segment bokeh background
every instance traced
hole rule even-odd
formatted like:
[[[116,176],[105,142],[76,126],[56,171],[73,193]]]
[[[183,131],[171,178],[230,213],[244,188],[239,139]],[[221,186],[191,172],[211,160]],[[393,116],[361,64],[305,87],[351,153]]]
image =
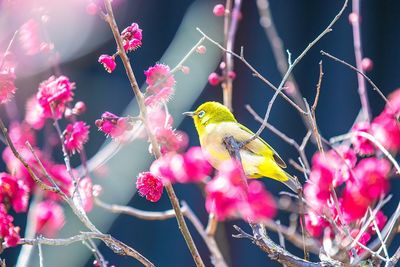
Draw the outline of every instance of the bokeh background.
[[[82,0],[56,1],[22,1],[2,0],[0,6],[0,49],[4,50],[14,31],[31,16],[37,16],[42,10],[32,10],[32,6],[43,3],[50,20],[46,27],[50,38],[60,54],[61,72],[77,83],[76,98],[86,102],[89,111],[81,117],[91,125],[90,141],[87,146],[87,152],[93,166],[99,163],[99,151],[107,149],[115,150],[115,146],[95,129],[94,121],[106,110],[117,114],[128,113],[135,116],[137,109],[132,101],[133,95],[121,63],[113,74],[107,74],[97,62],[98,55],[115,52],[115,44],[108,26],[98,17],[89,16],[85,11],[86,2]],[[114,0],[114,9],[120,29],[136,21],[143,30],[143,46],[129,55],[139,84],[143,84],[145,78],[143,71],[157,62],[165,63],[173,67],[202,36],[194,29],[198,27],[218,41],[222,41],[223,18],[213,17],[212,10],[214,5],[222,2],[211,0]],[[317,114],[321,134],[327,138],[347,132],[352,125],[360,108],[356,74],[343,66],[321,56],[318,52],[322,49],[354,64],[354,57],[351,26],[348,22],[349,6],[332,31],[316,45],[294,70],[294,76],[304,97],[312,102],[319,73],[318,63],[322,58],[325,72]],[[400,41],[400,2],[393,0],[380,1],[362,0],[362,36],[364,55],[373,59],[374,69],[368,74],[386,95],[400,86],[400,54],[398,48]],[[126,216],[116,216],[96,208],[89,216],[102,230],[131,245],[159,266],[195,266],[174,219],[163,221],[144,221]],[[152,159],[147,153],[148,145],[141,140],[119,150],[106,164],[103,175],[93,174],[94,181],[104,187],[103,199],[111,203],[125,204],[145,210],[163,210],[171,208],[166,193],[158,203],[151,203],[135,194],[135,178],[138,172],[147,170]],[[286,47],[295,58],[328,24],[340,9],[343,1],[325,1],[271,0],[271,10],[278,31]],[[207,52],[204,56],[194,55],[186,64],[191,70],[189,75],[177,74],[176,94],[169,106],[177,128],[186,132],[190,138],[190,145],[199,145],[196,133],[191,121],[180,114],[184,111],[190,110],[207,100],[222,101],[222,89],[206,84],[209,73],[217,69],[222,55],[214,46],[206,42]],[[236,51],[243,45],[246,59],[273,83],[278,84],[281,78],[272,54],[271,47],[259,22],[256,0],[243,0],[242,11],[243,16],[237,32]],[[253,77],[247,67],[235,60],[236,78],[234,82],[233,108],[238,120],[255,131],[259,126],[244,107],[247,103],[263,115],[273,91],[259,80]],[[230,266],[278,266],[247,240],[239,240],[231,237],[235,232],[232,225],[237,224],[250,232],[249,226],[240,221],[230,221],[221,225],[217,235]],[[52,72],[45,58],[37,57],[18,56],[20,63],[17,69],[17,83],[16,105],[22,116],[25,99],[36,92],[39,83],[50,76]],[[44,247],[45,266],[92,266],[93,259],[89,251],[79,243],[68,247]],[[269,121],[284,133],[298,141],[302,139],[306,131],[301,119],[294,109],[278,97]],[[179,198],[188,202],[205,225],[207,219],[203,197],[196,185],[174,185]],[[297,158],[296,151],[266,129],[262,135],[280,154],[285,160]],[[99,248],[111,264],[118,266],[141,266],[132,259],[116,255],[103,245]],[[66,209],[67,223],[60,236],[70,236],[83,228]],[[368,92],[373,114],[377,114],[382,110],[384,103],[369,87]],[[196,243],[207,266],[211,266],[208,256],[208,250],[197,233],[192,231]],[[7,260],[8,267],[15,265],[20,247],[8,250],[1,256]],[[392,181],[392,203],[398,203],[400,182]],[[269,190],[276,195],[284,186],[272,181],[265,181]],[[16,225],[25,226],[25,215],[16,215]],[[384,209],[385,214],[391,214],[395,204],[388,204]],[[36,252],[29,266],[39,266]],[[287,214],[280,213],[278,217],[283,223],[287,223]],[[393,253],[400,241],[396,239],[388,253]],[[289,245],[287,249],[300,256],[301,251]],[[309,157],[317,148],[311,144],[307,149]],[[6,115],[5,109],[0,109],[1,116]],[[4,170],[4,164],[0,161],[0,171]],[[289,167],[290,172],[301,175]],[[62,154],[56,154],[60,161]]]

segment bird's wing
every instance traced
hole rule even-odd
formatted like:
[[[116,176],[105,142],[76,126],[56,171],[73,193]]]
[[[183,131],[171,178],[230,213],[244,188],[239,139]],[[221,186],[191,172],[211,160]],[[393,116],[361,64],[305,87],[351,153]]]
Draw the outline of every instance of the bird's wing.
[[[245,147],[252,152],[256,154],[267,155],[272,156],[275,161],[280,167],[285,168],[287,167],[286,163],[285,163],[276,151],[266,142],[261,138],[259,136],[258,138],[246,145]],[[239,135],[234,137],[238,139],[237,140],[241,142],[247,140],[252,136],[255,134],[249,129],[243,125],[238,123],[241,130],[242,130]]]

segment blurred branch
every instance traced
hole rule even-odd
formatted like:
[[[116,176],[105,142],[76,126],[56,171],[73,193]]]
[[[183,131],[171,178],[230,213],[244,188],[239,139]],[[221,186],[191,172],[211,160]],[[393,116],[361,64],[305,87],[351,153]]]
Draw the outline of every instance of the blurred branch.
[[[353,34],[354,52],[356,61],[356,65],[358,69],[362,69],[362,62],[363,56],[362,49],[360,20],[361,20],[360,10],[361,0],[352,0],[352,13],[349,15],[353,17],[350,20],[352,26]],[[363,80],[363,75],[357,74],[358,84],[358,90],[360,97],[362,108],[364,115],[368,122],[371,121],[371,113],[369,105],[368,97],[366,89],[366,84],[364,78]]]

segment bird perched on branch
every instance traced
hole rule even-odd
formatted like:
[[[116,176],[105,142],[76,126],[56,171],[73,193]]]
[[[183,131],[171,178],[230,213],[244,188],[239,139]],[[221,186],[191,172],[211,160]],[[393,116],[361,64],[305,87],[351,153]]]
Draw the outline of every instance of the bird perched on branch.
[[[199,136],[201,147],[211,165],[218,170],[221,163],[231,158],[224,141],[228,137],[232,137],[238,142],[244,142],[252,137],[254,133],[242,124],[238,123],[234,116],[227,107],[217,102],[206,102],[201,105],[193,112],[186,112],[182,114],[192,117]],[[252,141],[244,145],[240,150],[240,155],[245,175],[249,178],[255,178],[268,177],[279,181],[283,183],[296,193],[299,186],[296,179],[283,170],[286,166],[286,164],[274,149],[259,136]]]

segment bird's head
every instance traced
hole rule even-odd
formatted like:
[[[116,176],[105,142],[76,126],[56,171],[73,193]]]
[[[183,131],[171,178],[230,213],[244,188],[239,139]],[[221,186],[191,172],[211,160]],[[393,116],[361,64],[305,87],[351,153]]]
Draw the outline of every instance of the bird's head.
[[[185,112],[182,114],[192,117],[195,125],[200,137],[204,131],[205,127],[209,124],[224,122],[236,122],[234,116],[227,107],[217,102],[206,102],[201,105],[193,112]]]

